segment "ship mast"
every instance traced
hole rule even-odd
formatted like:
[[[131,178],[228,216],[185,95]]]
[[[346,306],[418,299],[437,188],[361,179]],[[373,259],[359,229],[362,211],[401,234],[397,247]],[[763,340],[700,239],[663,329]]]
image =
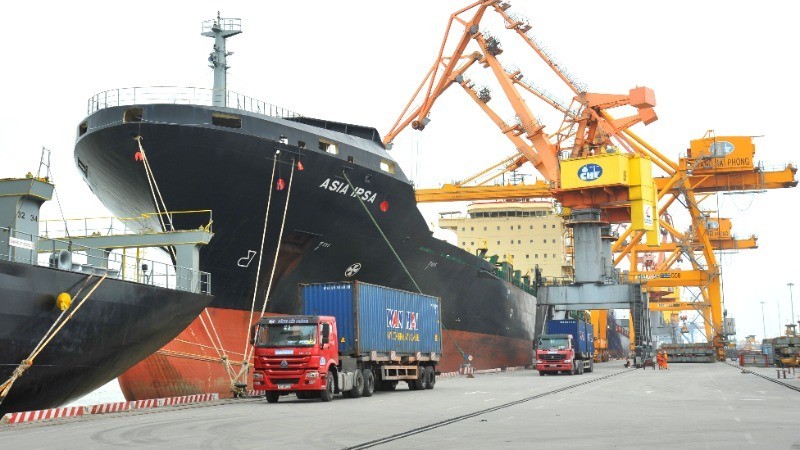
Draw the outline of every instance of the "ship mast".
[[[241,33],[241,19],[220,18],[219,11],[215,20],[210,20],[202,22],[202,35],[215,38],[213,49],[208,58],[209,66],[214,69],[214,80],[212,100],[212,106],[226,107],[226,74],[228,67],[226,58],[234,53],[226,51],[226,39]]]

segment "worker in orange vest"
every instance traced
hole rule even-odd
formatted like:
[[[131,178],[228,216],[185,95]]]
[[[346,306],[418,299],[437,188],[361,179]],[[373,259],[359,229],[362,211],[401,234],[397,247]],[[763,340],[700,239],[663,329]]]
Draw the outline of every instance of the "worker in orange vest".
[[[666,370],[668,370],[668,356],[666,353],[666,351],[664,351],[663,354],[663,368]]]
[[[659,370],[663,369],[664,367],[664,361],[663,356],[661,351],[659,351],[656,356],[657,363]]]

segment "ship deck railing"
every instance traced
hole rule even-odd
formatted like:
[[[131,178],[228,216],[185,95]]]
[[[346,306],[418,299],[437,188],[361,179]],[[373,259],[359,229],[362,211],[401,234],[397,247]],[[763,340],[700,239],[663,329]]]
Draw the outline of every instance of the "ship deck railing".
[[[168,255],[164,254],[165,261],[142,257],[137,249],[111,251],[92,248],[71,242],[67,239],[60,239],[32,234],[6,227],[0,227],[0,259],[39,266],[99,276],[106,275],[107,277],[165,288],[207,294],[211,294],[211,277],[209,273],[189,268],[174,266],[169,259]],[[69,248],[69,261],[60,258],[60,248]]]
[[[213,233],[213,215],[211,210],[195,210],[193,211],[175,211],[142,213],[139,217],[123,218],[108,216],[68,219],[48,220],[40,222],[40,230],[42,237],[51,238],[61,238],[65,236],[84,237],[93,236],[138,235],[149,233],[157,233],[161,231],[153,228],[159,221],[159,217],[166,223],[179,220],[182,225],[191,223],[193,228],[202,229]]]
[[[132,87],[106,90],[95,95],[88,99],[87,106],[87,116],[100,110],[112,107],[151,104],[178,104],[208,106],[218,106],[223,99],[225,107],[275,117],[288,118],[302,116],[298,113],[234,91],[194,87],[158,86]]]

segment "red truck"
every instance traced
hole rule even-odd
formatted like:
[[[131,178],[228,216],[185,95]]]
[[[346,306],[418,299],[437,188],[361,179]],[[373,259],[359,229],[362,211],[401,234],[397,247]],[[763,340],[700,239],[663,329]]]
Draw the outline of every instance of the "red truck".
[[[551,320],[547,322],[546,328],[547,332],[539,337],[536,347],[535,358],[535,366],[541,376],[549,373],[559,373],[580,374],[593,371],[593,357],[594,349],[593,326],[583,321],[574,319],[566,320]]]
[[[375,390],[394,390],[399,381],[405,381],[412,390],[433,389],[436,381],[435,367],[441,356],[441,331],[439,298],[358,282],[301,285],[300,306],[303,316],[271,316],[260,319],[255,328],[254,341],[255,346],[253,384],[255,390],[265,390],[268,403],[276,403],[282,395],[294,394],[300,399],[320,398],[324,401],[331,401],[336,393],[353,398],[372,396]]]

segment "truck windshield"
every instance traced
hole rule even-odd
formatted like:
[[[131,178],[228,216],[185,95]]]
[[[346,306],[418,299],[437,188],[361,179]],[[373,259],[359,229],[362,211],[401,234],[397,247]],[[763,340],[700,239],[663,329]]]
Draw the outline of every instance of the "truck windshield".
[[[542,337],[539,342],[538,349],[566,349],[568,346],[568,338],[548,338]]]
[[[256,339],[256,346],[261,347],[284,347],[311,346],[316,344],[317,340],[317,324],[281,324],[279,325],[263,325],[259,327]]]

